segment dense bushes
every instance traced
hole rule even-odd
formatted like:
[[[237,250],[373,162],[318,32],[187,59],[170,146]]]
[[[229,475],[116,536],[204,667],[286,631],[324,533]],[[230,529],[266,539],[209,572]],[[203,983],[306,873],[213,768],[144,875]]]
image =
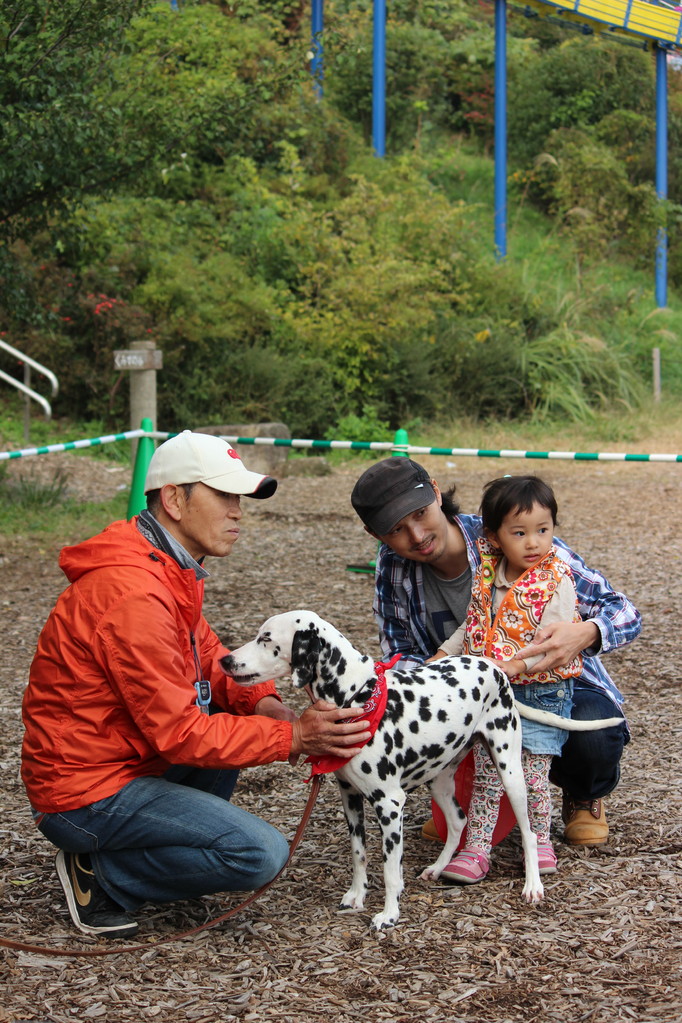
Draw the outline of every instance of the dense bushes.
[[[309,26],[300,4],[283,0],[236,0],[229,5],[185,1],[177,12],[161,4],[134,18],[122,42],[107,55],[107,78],[86,77],[92,111],[105,104],[111,136],[100,139],[107,186],[60,191],[55,170],[52,206],[23,204],[19,243],[0,249],[1,308],[10,339],[59,373],[63,404],[76,415],[118,425],[127,420],[127,380],[113,370],[113,351],[152,338],[165,355],[159,382],[159,422],[167,429],[208,422],[283,419],[297,435],[323,436],[338,427],[390,430],[414,420],[443,418],[459,410],[476,416],[583,415],[602,404],[635,401],[650,341],[646,331],[630,331],[638,361],[626,358],[615,336],[601,337],[594,320],[608,325],[617,321],[616,299],[605,296],[571,316],[546,288],[528,288],[522,264],[495,264],[491,250],[489,167],[467,155],[490,141],[492,39],[488,6],[395,0],[389,11],[389,158],[381,162],[369,153],[372,3],[338,0],[326,3],[325,100],[318,103],[308,74]],[[527,34],[511,36],[514,181],[521,202],[534,202],[559,225],[579,259],[649,256],[661,212],[650,187],[652,118],[644,98],[652,82],[649,56],[599,44],[550,45]],[[30,0],[48,18],[57,16],[46,0]],[[73,66],[83,44],[80,38],[65,65]],[[92,8],[110,8],[110,0],[93,0]]]

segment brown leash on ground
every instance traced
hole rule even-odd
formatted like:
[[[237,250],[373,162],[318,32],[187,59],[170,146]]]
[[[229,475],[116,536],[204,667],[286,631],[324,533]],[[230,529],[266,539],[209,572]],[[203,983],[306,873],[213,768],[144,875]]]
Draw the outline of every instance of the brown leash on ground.
[[[322,778],[318,775],[312,779],[311,787],[301,820],[291,843],[287,860],[285,864],[274,878],[246,898],[243,902],[208,922],[193,928],[150,943],[83,950],[67,950],[23,943],[0,937],[0,945],[11,949],[51,956],[66,957],[93,957],[153,950],[159,946],[180,940],[216,926],[235,915],[254,902],[262,895],[277,881],[287,868],[299,843],[302,838],[318,796]]]

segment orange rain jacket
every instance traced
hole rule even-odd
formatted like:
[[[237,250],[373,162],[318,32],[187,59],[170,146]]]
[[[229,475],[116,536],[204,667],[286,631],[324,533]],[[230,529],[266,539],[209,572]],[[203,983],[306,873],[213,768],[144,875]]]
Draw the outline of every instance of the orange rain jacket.
[[[292,740],[292,724],[252,713],[257,702],[266,695],[276,695],[272,681],[246,688],[235,684],[220,668],[217,660],[227,652],[202,615],[203,586],[191,569],[184,569],[143,537],[133,522],[115,522],[94,538],[61,551],[60,564],[71,584],[60,596],[41,633],[23,702],[25,734],[22,752],[22,776],[32,808],[47,813],[78,808],[111,795],[139,776],[161,776],[172,763],[212,768],[237,768],[288,759]],[[213,701],[229,713],[205,714],[196,706],[198,670],[191,645],[194,638],[202,678],[211,681]]]

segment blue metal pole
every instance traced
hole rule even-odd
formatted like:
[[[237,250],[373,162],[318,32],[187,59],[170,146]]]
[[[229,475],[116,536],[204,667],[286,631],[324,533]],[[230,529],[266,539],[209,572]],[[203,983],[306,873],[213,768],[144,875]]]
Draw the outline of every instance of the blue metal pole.
[[[507,177],[507,65],[506,50],[506,0],[495,0],[495,63],[494,134],[495,156],[494,205],[495,246],[497,259],[503,259],[507,253],[506,223],[507,209],[506,187]]]
[[[656,190],[659,200],[667,200],[668,155],[667,148],[667,51],[658,44],[656,50]],[[656,300],[659,307],[667,306],[667,229],[663,226],[658,229],[656,256],[655,285]]]
[[[323,90],[323,49],[322,38],[324,15],[324,0],[312,0],[311,7],[311,33],[312,37],[311,48],[312,52],[311,67],[311,72],[313,79],[315,92],[318,98],[322,98]]]
[[[378,157],[385,157],[385,119],[386,97],[386,0],[374,0],[373,45],[373,118],[372,126],[374,151]]]

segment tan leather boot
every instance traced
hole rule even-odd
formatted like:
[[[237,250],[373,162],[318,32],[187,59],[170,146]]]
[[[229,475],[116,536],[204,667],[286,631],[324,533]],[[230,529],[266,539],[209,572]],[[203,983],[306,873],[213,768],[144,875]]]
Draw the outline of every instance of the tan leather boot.
[[[590,801],[578,801],[564,792],[562,810],[562,818],[565,825],[564,840],[569,845],[597,846],[607,842],[609,831],[602,799],[597,799]]]
[[[433,818],[431,818],[424,823],[421,831],[422,837],[429,840],[443,842],[437,830]]]

